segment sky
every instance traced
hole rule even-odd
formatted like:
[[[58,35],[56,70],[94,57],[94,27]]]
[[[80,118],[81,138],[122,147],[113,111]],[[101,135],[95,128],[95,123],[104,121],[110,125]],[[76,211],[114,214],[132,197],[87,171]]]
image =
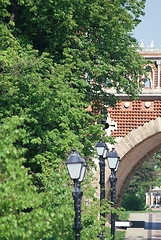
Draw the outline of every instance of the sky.
[[[133,33],[134,37],[138,40],[139,46],[141,45],[141,41],[143,41],[144,45],[144,49],[148,46],[150,47],[152,39],[154,43],[154,49],[161,49],[161,0],[146,0],[145,10],[144,8],[145,15],[141,18],[142,22],[136,27]]]

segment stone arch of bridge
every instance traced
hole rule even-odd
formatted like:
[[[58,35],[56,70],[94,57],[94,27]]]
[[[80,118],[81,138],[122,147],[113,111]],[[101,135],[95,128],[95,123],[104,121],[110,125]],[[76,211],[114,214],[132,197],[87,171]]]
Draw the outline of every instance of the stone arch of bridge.
[[[137,170],[143,163],[145,161],[161,148],[161,117],[158,117],[158,118],[147,123],[142,126],[139,127],[131,132],[119,141],[115,146],[115,148],[117,152],[121,159],[120,165],[117,174],[116,197],[116,199],[119,206],[121,203],[122,198],[127,186],[128,186],[131,179],[133,177]],[[107,189],[110,189],[109,177],[107,180],[106,185]],[[109,196],[109,191],[107,194],[108,198]]]

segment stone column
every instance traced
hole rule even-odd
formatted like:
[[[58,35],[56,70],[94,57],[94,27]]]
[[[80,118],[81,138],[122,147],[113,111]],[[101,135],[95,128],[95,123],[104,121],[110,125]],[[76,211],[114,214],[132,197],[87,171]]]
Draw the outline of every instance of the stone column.
[[[157,88],[160,88],[160,68],[161,62],[159,59],[157,62],[156,60],[157,68]]]
[[[154,205],[153,204],[153,194],[154,193],[150,192],[150,206]]]
[[[150,205],[149,202],[149,193],[146,193],[146,205],[149,206]]]

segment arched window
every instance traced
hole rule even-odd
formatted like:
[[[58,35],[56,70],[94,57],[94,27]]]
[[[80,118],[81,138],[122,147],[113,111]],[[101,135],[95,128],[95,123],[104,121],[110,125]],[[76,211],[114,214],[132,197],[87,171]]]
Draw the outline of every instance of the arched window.
[[[151,87],[151,83],[149,78],[146,77],[145,80],[145,88],[150,88]]]
[[[147,76],[144,76],[145,78],[144,77],[145,81],[145,88],[153,88],[154,86],[154,70],[152,66],[151,65],[147,65],[145,68],[148,74]]]

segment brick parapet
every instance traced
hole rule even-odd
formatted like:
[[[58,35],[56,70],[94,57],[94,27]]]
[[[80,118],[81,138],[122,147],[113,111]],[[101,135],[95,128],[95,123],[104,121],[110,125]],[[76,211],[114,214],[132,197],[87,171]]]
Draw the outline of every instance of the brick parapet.
[[[158,118],[147,123],[143,126],[141,126],[138,128],[134,130],[127,135],[118,142],[115,146],[115,148],[117,152],[121,159],[122,158],[123,158],[127,152],[128,152],[137,145],[142,142],[146,139],[156,134],[157,133],[161,132],[161,117],[158,117]]]
[[[152,120],[155,120],[156,118],[161,116],[161,101],[159,100],[148,101],[142,100],[138,100],[136,101],[124,101],[117,103],[117,104],[115,108],[110,108],[108,109],[108,113],[111,119],[112,120],[117,123],[117,129],[112,130],[111,135],[111,136],[116,137],[124,137],[130,132],[135,129],[139,128],[141,126],[145,125],[145,135],[147,135],[146,123]]]

